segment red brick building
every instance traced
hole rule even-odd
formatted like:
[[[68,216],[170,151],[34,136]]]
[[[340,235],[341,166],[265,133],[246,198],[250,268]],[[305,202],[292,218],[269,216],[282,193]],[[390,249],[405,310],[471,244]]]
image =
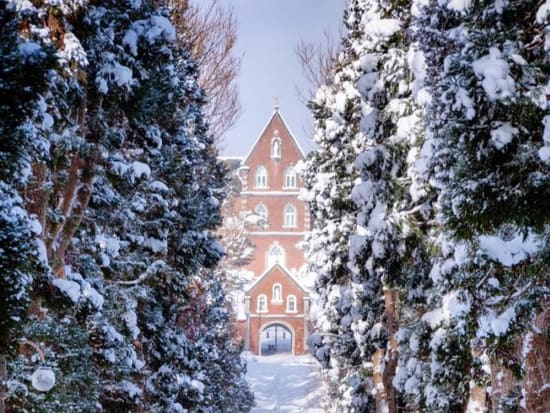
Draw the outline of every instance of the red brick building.
[[[241,211],[251,210],[264,219],[246,234],[255,246],[255,255],[248,268],[257,278],[245,293],[245,320],[240,320],[239,327],[247,348],[257,354],[285,351],[300,354],[306,353],[305,342],[307,335],[309,297],[305,289],[301,287],[294,275],[304,263],[304,252],[297,246],[304,238],[305,233],[310,230],[310,216],[306,204],[298,198],[301,181],[296,172],[296,164],[305,159],[305,154],[276,107],[271,117],[241,164],[238,173],[241,184],[239,202]]]

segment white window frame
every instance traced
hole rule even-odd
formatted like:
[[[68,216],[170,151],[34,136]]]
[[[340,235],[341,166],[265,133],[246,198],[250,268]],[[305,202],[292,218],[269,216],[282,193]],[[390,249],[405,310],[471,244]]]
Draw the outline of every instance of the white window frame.
[[[268,311],[268,300],[266,295],[264,294],[262,294],[257,297],[257,313],[267,313]],[[262,309],[260,304],[263,298],[265,306],[265,308],[264,309]]]
[[[282,265],[284,267],[286,264],[286,252],[282,246],[277,242],[275,242],[268,248],[267,253],[267,268],[270,268],[276,264]],[[276,248],[277,248],[281,251],[281,255],[276,255],[281,257],[280,258],[280,260],[276,261],[271,257],[275,256],[271,252]]]
[[[297,226],[297,208],[292,204],[287,204],[284,209],[283,223],[284,222],[283,228],[296,228]]]
[[[296,189],[297,187],[297,175],[295,169],[293,165],[290,165],[286,168],[284,176],[284,188],[287,189]],[[289,185],[289,181],[291,181],[291,185]]]
[[[269,227],[268,222],[269,211],[266,205],[262,203],[258,203],[260,204],[257,204],[254,210],[255,213],[262,217],[263,224],[262,222],[258,225],[263,228],[267,228]],[[264,212],[264,213],[259,212],[259,208],[260,209],[263,208]]]
[[[255,188],[268,188],[268,177],[267,170],[264,165],[260,165],[256,170],[255,179]]]
[[[287,303],[286,308],[286,312],[289,313],[297,313],[297,299],[295,295],[288,295],[286,301]],[[291,300],[294,304],[294,310],[291,310],[290,308],[290,304]]]
[[[275,135],[272,139],[271,142],[271,159],[277,160],[281,159],[282,153],[282,144],[281,140],[278,136],[277,131]],[[278,151],[275,151],[277,147]]]
[[[283,301],[283,292],[282,285],[279,283],[275,283],[272,287],[272,303],[276,303],[281,304]],[[279,290],[279,295],[277,298],[275,293],[277,287]]]

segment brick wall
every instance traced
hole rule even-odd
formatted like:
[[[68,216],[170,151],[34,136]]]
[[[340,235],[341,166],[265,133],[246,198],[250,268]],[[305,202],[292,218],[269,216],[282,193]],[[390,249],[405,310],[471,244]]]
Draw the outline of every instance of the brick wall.
[[[284,267],[289,270],[298,270],[304,263],[304,252],[296,246],[303,240],[304,233],[310,230],[311,222],[307,207],[298,197],[299,189],[304,183],[297,177],[295,188],[285,188],[285,172],[289,166],[295,166],[304,156],[277,110],[271,118],[239,170],[239,177],[241,181],[241,194],[237,204],[242,211],[254,211],[257,205],[262,204],[267,208],[267,225],[250,228],[247,236],[255,246],[255,256],[247,268],[257,276],[264,275],[247,294],[247,304],[248,320],[239,322],[239,331],[251,351],[258,354],[260,350],[260,336],[265,328],[277,323],[287,326],[293,334],[293,354],[304,354],[308,322],[309,300],[304,290],[281,267],[275,266],[266,274],[268,263],[268,252],[275,243],[284,249]],[[284,221],[285,209],[291,203],[296,209],[296,220],[294,227],[286,227]],[[260,165],[266,169],[267,187],[258,188],[256,184],[256,173]],[[267,297],[267,312],[257,312],[258,297],[261,293]],[[273,287],[276,283],[282,287],[282,301],[273,302]],[[296,297],[296,312],[287,312],[287,298],[290,294]],[[272,145],[275,139],[280,143],[280,157],[272,157]]]

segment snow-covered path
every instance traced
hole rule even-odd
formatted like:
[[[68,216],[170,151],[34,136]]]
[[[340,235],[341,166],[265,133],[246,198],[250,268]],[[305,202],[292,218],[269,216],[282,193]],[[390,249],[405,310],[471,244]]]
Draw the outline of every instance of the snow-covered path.
[[[255,395],[256,407],[251,411],[255,413],[278,412],[293,413],[303,412],[312,413],[323,413],[321,406],[322,393],[321,386],[321,379],[318,364],[309,356],[274,355],[270,356],[256,356],[248,354],[247,358],[248,364],[247,379]]]

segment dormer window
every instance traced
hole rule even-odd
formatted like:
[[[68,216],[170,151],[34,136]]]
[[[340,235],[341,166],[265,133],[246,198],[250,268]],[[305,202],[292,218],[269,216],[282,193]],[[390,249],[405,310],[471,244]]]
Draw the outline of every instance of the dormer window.
[[[289,165],[285,171],[284,189],[285,188],[293,189],[296,188],[296,172],[293,166]]]
[[[262,165],[257,168],[256,175],[256,188],[267,188],[267,172],[266,168]]]
[[[281,157],[281,151],[282,153],[281,146],[281,139],[279,138],[279,134],[278,130],[274,130],[274,135],[271,142],[271,158],[275,160],[279,160]]]

